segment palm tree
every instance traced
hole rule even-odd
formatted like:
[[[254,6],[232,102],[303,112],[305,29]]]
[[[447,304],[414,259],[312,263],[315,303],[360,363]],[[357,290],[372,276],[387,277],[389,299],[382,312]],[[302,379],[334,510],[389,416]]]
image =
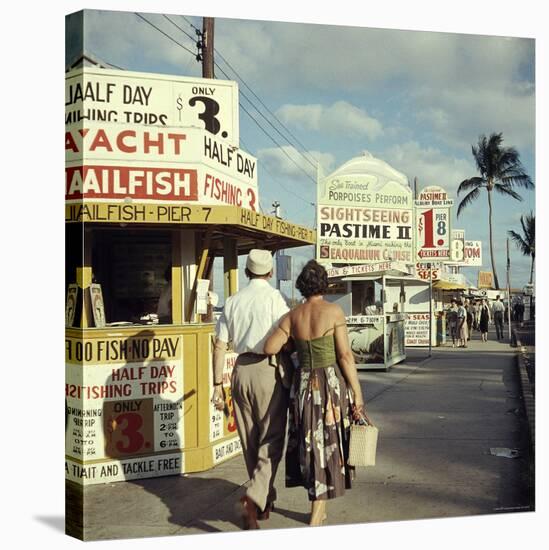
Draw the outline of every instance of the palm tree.
[[[534,184],[524,170],[519,158],[519,153],[514,147],[502,147],[503,138],[501,133],[492,133],[488,139],[484,134],[480,136],[476,147],[472,145],[472,151],[480,176],[472,177],[461,182],[457,190],[458,195],[463,192],[469,191],[459,204],[457,214],[458,218],[464,209],[478,198],[482,187],[486,189],[488,198],[489,216],[489,240],[491,261],[495,287],[499,290],[499,283],[496,270],[493,247],[492,210],[492,192],[496,191],[503,195],[509,196],[522,202],[522,197],[513,189],[516,187],[533,188]]]
[[[533,280],[535,256],[535,216],[532,211],[530,214],[520,218],[523,233],[522,235],[510,229],[508,233],[512,240],[524,256],[531,256],[531,267],[529,284],[533,284]]]

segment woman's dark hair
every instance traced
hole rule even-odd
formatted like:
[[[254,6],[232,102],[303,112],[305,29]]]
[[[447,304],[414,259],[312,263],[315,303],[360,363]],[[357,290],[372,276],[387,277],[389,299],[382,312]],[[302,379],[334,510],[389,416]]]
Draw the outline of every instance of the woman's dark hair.
[[[301,272],[296,281],[296,287],[305,298],[315,295],[325,294],[328,288],[328,279],[326,269],[314,260],[310,260],[304,267]]]

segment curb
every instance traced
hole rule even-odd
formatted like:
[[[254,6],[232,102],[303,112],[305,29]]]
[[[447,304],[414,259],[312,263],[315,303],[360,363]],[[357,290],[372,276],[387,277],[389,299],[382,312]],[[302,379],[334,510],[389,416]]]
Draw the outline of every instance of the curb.
[[[518,352],[516,356],[519,373],[524,406],[525,408],[530,434],[530,440],[533,449],[535,449],[535,399],[533,394],[526,367],[526,349],[516,335],[515,331],[513,329],[513,335]]]

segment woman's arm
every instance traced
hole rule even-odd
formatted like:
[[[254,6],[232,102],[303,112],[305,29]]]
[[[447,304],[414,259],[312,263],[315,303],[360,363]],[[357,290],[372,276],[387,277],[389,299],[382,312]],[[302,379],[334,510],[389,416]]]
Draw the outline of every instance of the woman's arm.
[[[355,405],[358,407],[364,406],[364,402],[362,392],[358,378],[354,357],[349,344],[348,334],[345,317],[342,309],[338,305],[335,317],[335,342],[337,359],[345,379],[353,393]]]
[[[290,321],[290,313],[287,313],[281,320],[279,324],[266,341],[264,345],[264,353],[267,355],[273,355],[279,353],[288,340],[290,335],[291,322]]]

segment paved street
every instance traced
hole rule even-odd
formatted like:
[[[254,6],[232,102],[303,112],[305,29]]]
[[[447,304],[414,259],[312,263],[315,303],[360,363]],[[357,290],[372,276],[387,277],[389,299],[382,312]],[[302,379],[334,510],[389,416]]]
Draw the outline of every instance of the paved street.
[[[529,469],[528,427],[523,411],[514,349],[506,343],[495,342],[491,332],[491,341],[483,343],[476,334],[468,349],[434,348],[432,358],[427,360],[427,350],[410,349],[407,362],[386,372],[360,372],[370,417],[380,429],[376,467],[359,470],[353,489],[343,498],[328,503],[328,524],[339,524],[489,514],[533,509],[532,473]],[[242,457],[239,456],[205,473],[95,486],[85,489],[86,540],[182,534],[239,530],[239,521],[233,505],[243,492],[247,478]],[[276,484],[280,495],[275,513],[261,528],[280,528],[301,527],[307,525],[309,505],[304,489],[284,489],[283,465]],[[490,449],[495,447],[519,449],[519,458],[491,456]]]

